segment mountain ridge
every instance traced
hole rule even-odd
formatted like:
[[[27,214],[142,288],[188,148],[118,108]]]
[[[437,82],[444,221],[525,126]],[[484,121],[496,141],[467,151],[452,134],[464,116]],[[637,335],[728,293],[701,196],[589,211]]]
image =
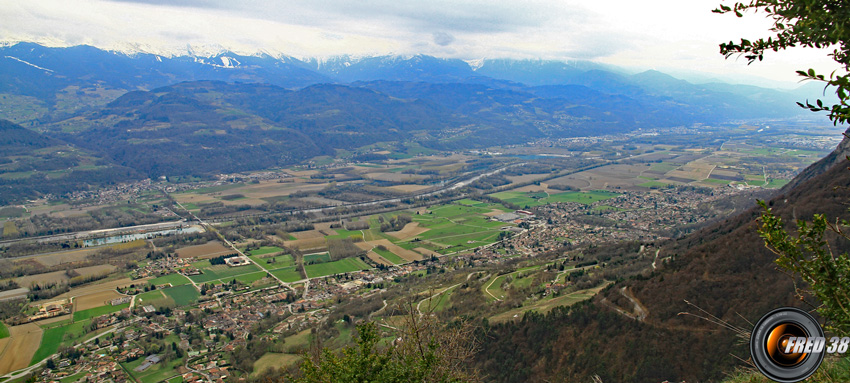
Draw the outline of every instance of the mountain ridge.
[[[40,105],[47,112],[31,114],[23,118],[0,114],[14,121],[38,123],[56,116],[71,114],[86,108],[101,106],[114,99],[116,94],[136,90],[149,90],[181,82],[209,80],[236,83],[266,83],[290,89],[297,89],[321,83],[349,84],[360,81],[395,81],[441,83],[488,82],[492,84],[511,82],[513,88],[556,85],[581,85],[602,93],[629,97],[645,104],[685,104],[689,114],[706,122],[801,116],[806,114],[793,102],[817,97],[815,89],[806,86],[805,91],[814,94],[804,97],[801,93],[729,84],[696,85],[658,72],[646,72],[630,75],[616,68],[585,62],[567,63],[549,60],[482,59],[480,67],[473,69],[467,61],[422,55],[358,57],[343,56],[321,60],[296,58],[284,55],[274,56],[264,53],[244,55],[223,51],[211,55],[166,57],[148,53],[136,53],[131,56],[115,51],[106,51],[90,46],[77,46],[66,48],[48,48],[29,42],[0,48],[0,92],[17,98],[11,102],[24,102],[16,97],[35,97]],[[86,94],[84,98],[73,99],[74,94]]]

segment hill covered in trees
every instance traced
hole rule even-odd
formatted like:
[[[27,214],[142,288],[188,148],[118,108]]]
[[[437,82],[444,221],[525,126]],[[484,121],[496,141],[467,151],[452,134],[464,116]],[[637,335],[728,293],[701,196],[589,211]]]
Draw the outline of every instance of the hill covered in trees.
[[[34,199],[46,194],[61,194],[73,190],[86,190],[90,188],[107,186],[120,182],[141,179],[143,175],[130,168],[117,165],[93,152],[25,128],[6,120],[0,120],[0,206],[27,199]]]

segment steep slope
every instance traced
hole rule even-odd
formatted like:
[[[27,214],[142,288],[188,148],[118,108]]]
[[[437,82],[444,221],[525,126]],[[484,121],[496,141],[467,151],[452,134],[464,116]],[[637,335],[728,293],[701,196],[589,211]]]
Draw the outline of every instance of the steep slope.
[[[72,190],[83,191],[96,187],[100,187],[122,182],[140,179],[142,175],[129,168],[118,166],[93,152],[76,147],[60,140],[50,138],[5,120],[0,120],[0,205],[15,203],[30,199],[34,199],[50,194],[57,198]]]
[[[685,300],[724,320],[745,328],[752,327],[742,317],[754,323],[766,312],[780,306],[802,304],[794,296],[793,281],[773,265],[774,255],[766,250],[756,230],[759,208],[754,209],[669,244],[661,250],[661,257],[672,257],[672,261],[649,277],[615,284],[586,305],[574,309],[555,311],[546,316],[532,315],[519,322],[493,326],[484,338],[478,365],[489,374],[490,380],[503,382],[526,381],[587,381],[596,374],[606,382],[708,381],[721,379],[724,373],[742,364],[735,356],[745,359],[749,356],[746,345],[734,332],[682,312],[700,313]],[[786,190],[769,201],[775,212],[785,218],[806,218],[815,213],[824,213],[831,217],[848,217],[846,189],[850,184],[850,171],[843,161],[800,183],[794,189]],[[631,312],[632,304],[626,295],[631,296],[644,306],[649,315],[641,322],[614,311],[612,305]],[[848,244],[835,244],[838,250],[844,250]],[[848,144],[845,139],[839,150],[845,150]]]
[[[302,133],[215,100],[225,93],[235,96],[239,89],[250,89],[261,95],[282,95],[291,91],[271,86],[243,86],[212,82],[180,84],[147,92],[137,91],[128,93],[99,110],[47,126],[57,135],[81,147],[101,152],[119,164],[135,169],[151,178],[163,176],[203,176],[261,169],[295,163],[316,155],[325,154],[331,148],[321,148],[309,137]],[[72,134],[58,133],[64,131],[76,131]]]
[[[93,151],[98,151],[119,164],[136,169],[152,178],[163,176],[208,176],[216,174],[256,170],[294,164],[319,155],[335,154],[335,149],[353,149],[378,142],[406,140],[416,138],[440,137],[448,129],[465,125],[443,108],[421,101],[401,100],[367,89],[324,84],[293,91],[270,85],[254,84],[230,84],[222,82],[201,81],[182,83],[149,91],[132,91],[97,110],[84,113],[43,126],[52,135]]]

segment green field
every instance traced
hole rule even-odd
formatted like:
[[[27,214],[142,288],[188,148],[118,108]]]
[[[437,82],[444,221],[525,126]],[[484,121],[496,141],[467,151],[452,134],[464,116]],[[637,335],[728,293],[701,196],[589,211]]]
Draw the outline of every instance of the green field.
[[[549,194],[538,192],[524,192],[508,191],[491,194],[491,196],[522,207],[531,207],[540,206],[548,203],[565,202],[572,202],[586,204],[591,204],[595,202],[612,198],[618,196],[619,193],[598,190],[587,192],[567,192],[548,195]]]
[[[470,215],[479,215],[490,212],[491,209],[473,206],[450,204],[430,208],[431,214],[426,214],[425,216],[433,215],[442,218],[449,218],[462,217]]]
[[[285,340],[286,351],[290,353],[299,353],[308,346],[309,346],[313,336],[310,329],[306,329],[296,334],[286,337]]]
[[[250,286],[252,284],[257,281],[262,279],[266,276],[267,272],[265,271],[259,271],[259,272],[240,275],[235,277],[228,278],[222,279],[222,283],[228,283],[232,281],[232,280],[236,280]]]
[[[236,267],[232,267],[224,265],[218,265],[201,268],[202,274],[188,277],[197,283],[202,283],[235,276],[252,273],[262,270],[257,265],[249,264],[250,265]]]
[[[512,225],[490,220],[482,214],[490,212],[493,208],[483,208],[475,206],[455,204],[436,206],[427,214],[413,216],[414,222],[418,222],[420,227],[428,228],[429,230],[417,236],[422,241],[412,242],[402,242],[397,244],[407,249],[422,246],[443,254],[469,249],[495,242],[498,238],[501,226]],[[466,203],[475,202],[467,199]]]
[[[594,288],[578,291],[558,297],[542,299],[532,304],[511,310],[494,316],[489,319],[493,322],[499,322],[509,320],[513,320],[522,318],[525,312],[533,310],[543,314],[548,313],[553,308],[559,306],[570,306],[576,303],[589,299],[611,282],[606,282],[599,286]]]
[[[523,288],[531,286],[534,278],[534,274],[520,275],[523,273],[517,273],[514,277],[510,285],[516,288]]]
[[[344,273],[354,271],[369,269],[370,267],[358,258],[347,258],[336,261],[310,265],[306,265],[305,267],[308,277],[312,278],[325,276]]]
[[[409,262],[388,250],[382,250],[376,247],[372,250],[378,254],[382,257],[396,265],[405,263]]]
[[[650,170],[662,172],[668,172],[678,168],[679,166],[673,164],[665,163],[655,163],[650,166]]]
[[[263,246],[258,249],[252,250],[246,253],[248,255],[255,256],[259,256],[267,254],[282,252],[284,251],[284,249],[274,246]]]
[[[88,334],[85,329],[91,321],[87,319],[68,323],[68,321],[57,322],[46,326],[41,326],[44,330],[41,342],[39,347],[32,358],[31,364],[42,360],[57,352],[60,346],[65,346],[88,339]]]
[[[326,253],[320,253],[314,254],[304,255],[303,260],[305,265],[315,263],[321,263],[330,262],[331,260],[329,253],[325,252]]]
[[[303,355],[276,353],[269,352],[263,355],[262,357],[255,361],[253,365],[254,369],[252,376],[254,376],[270,368],[284,368],[295,364],[303,359]]]
[[[481,207],[485,207],[490,204],[489,203],[481,202],[475,200],[469,199],[462,199],[454,202],[468,206]]]
[[[470,199],[463,199],[454,202],[467,206],[470,206],[474,207],[492,209],[496,209],[508,212],[513,211],[505,207],[500,204],[496,204],[478,201]]]
[[[267,269],[275,268],[286,267],[294,265],[294,260],[290,254],[285,254],[279,255],[273,257],[261,258],[257,256],[249,256],[249,258],[263,267]]]
[[[776,179],[771,179],[769,183],[768,183],[766,187],[769,188],[780,188],[784,186],[790,182],[790,180]]]
[[[174,300],[175,304],[178,306],[185,306],[197,302],[200,295],[198,291],[194,286],[188,285],[183,285],[181,286],[167,288],[162,290],[167,296]]]
[[[294,266],[292,267],[287,267],[279,269],[272,270],[269,272],[283,281],[288,283],[293,282],[304,279]]]
[[[37,350],[32,359],[31,364],[42,360],[57,352],[61,342],[63,341],[65,333],[68,330],[66,326],[61,326],[44,330],[40,346]]]
[[[497,276],[495,280],[491,280],[491,282],[486,282],[483,286],[485,290],[486,297],[488,300],[492,300],[494,295],[497,298],[501,298],[505,296],[505,291],[501,287],[502,284],[507,276],[507,274],[503,275]]]
[[[447,308],[450,301],[450,298],[453,292],[456,287],[454,287],[441,292],[438,296],[431,299],[422,304],[422,310],[426,312],[429,310],[434,312],[438,312],[442,311]]]
[[[533,270],[537,270],[542,266],[538,265],[534,266],[524,267],[510,273],[499,275],[487,282],[483,285],[484,293],[488,300],[493,300],[493,295],[497,298],[502,298],[506,293],[501,286],[509,275],[512,279],[511,286],[522,287],[527,287],[531,282],[533,273],[523,273]],[[525,278],[517,278],[518,274],[528,276]]]
[[[113,306],[109,305],[101,306],[85,310],[77,311],[73,312],[73,321],[79,321],[84,320],[119,311],[125,308],[129,308],[129,303]]]
[[[662,188],[667,186],[668,184],[663,182],[655,181],[644,182],[636,185],[638,186],[650,188]]]
[[[199,206],[194,203],[185,203],[181,204],[185,209],[190,210],[198,210],[199,208]]]
[[[163,290],[155,290],[141,294],[136,297],[136,305],[152,305],[156,307],[167,306],[171,306],[176,304],[174,300],[168,296],[164,295]]]
[[[10,333],[8,327],[2,322],[0,322],[0,339],[2,339],[10,336]]]
[[[149,281],[150,285],[158,286],[164,284],[171,284],[172,287],[188,284],[191,282],[187,277],[181,274],[177,273],[173,273],[156,278]]]

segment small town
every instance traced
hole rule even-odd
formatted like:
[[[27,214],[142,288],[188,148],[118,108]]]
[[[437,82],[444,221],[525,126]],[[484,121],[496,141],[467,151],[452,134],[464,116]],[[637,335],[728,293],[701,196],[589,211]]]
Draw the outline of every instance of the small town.
[[[245,348],[250,339],[258,337],[274,341],[315,327],[326,322],[338,303],[355,297],[366,299],[386,291],[386,287],[406,276],[462,267],[488,267],[519,259],[532,259],[539,254],[562,251],[586,245],[635,241],[650,242],[669,238],[673,229],[704,223],[718,214],[699,207],[714,200],[727,198],[741,191],[730,187],[711,189],[678,187],[649,191],[625,191],[613,198],[589,204],[568,202],[551,203],[492,216],[491,221],[508,224],[502,228],[506,234],[498,241],[447,256],[435,256],[418,261],[386,267],[364,257],[372,266],[365,270],[275,284],[258,289],[238,280],[215,284],[190,282],[200,292],[195,304],[177,307],[158,307],[140,302],[139,294],[175,287],[170,283],[151,285],[144,280],[180,275],[187,278],[202,275],[197,266],[199,259],[169,254],[149,262],[131,273],[140,283],[116,288],[126,296],[107,302],[112,306],[120,306],[125,308],[91,319],[92,330],[108,329],[76,346],[60,349],[57,356],[48,360],[38,382],[56,382],[72,376],[85,381],[130,382],[134,379],[125,366],[133,366],[134,372],[141,373],[155,365],[185,358],[185,364],[173,367],[185,382],[230,382],[235,361],[229,359],[239,347]],[[36,320],[71,313],[67,302],[57,301],[44,304],[41,312],[29,319]],[[245,256],[225,251],[220,262],[230,269],[249,267],[254,261]],[[545,294],[564,288],[564,284],[549,284]],[[255,333],[263,319],[269,319],[268,324]]]

